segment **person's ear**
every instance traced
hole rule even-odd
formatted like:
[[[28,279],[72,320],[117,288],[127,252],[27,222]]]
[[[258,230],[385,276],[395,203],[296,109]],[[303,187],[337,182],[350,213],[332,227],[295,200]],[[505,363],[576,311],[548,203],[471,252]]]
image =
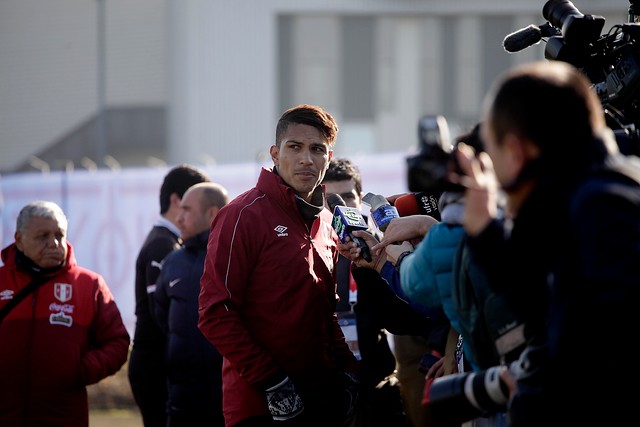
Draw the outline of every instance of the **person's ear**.
[[[216,206],[212,206],[207,209],[207,217],[209,221],[210,224],[216,216],[220,209],[220,208]]]
[[[22,251],[22,241],[21,243],[22,236],[19,230],[14,233],[14,236],[15,244],[18,250]]]
[[[172,193],[170,196],[170,203],[171,205],[177,207],[175,208],[180,208],[181,199],[178,195],[177,193]]]
[[[279,153],[279,149],[277,145],[271,145],[270,150],[270,155],[275,166],[279,166],[279,158],[278,160]]]
[[[508,151],[509,162],[520,171],[529,161],[539,156],[539,149],[526,138],[521,135],[510,133],[505,136],[505,147]]]

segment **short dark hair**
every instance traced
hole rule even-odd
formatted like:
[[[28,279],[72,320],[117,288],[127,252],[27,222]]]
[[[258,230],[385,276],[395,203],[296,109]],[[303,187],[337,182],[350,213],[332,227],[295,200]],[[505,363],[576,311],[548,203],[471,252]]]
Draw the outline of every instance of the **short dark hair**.
[[[527,136],[541,151],[540,158],[547,168],[562,172],[570,169],[589,167],[592,160],[602,160],[606,155],[605,146],[599,137],[606,126],[601,104],[587,77],[575,67],[564,61],[541,61],[520,65],[508,71],[494,83],[485,101],[489,107],[488,124],[492,130],[497,144],[502,144],[507,133],[512,132]]]
[[[165,214],[168,210],[170,206],[170,202],[171,194],[176,194],[181,198],[189,187],[195,184],[203,182],[212,182],[205,172],[189,164],[184,163],[172,168],[165,176],[160,191],[160,213]]]
[[[362,192],[362,178],[358,167],[348,159],[344,158],[335,158],[330,161],[327,170],[323,179],[323,182],[332,181],[342,181],[353,180],[355,184],[355,189],[359,196]]]
[[[285,111],[280,118],[277,124],[275,145],[279,146],[282,138],[290,124],[303,124],[311,126],[319,130],[326,140],[330,147],[334,146],[337,134],[339,130],[336,122],[332,116],[325,110],[321,107],[307,104],[301,104]]]

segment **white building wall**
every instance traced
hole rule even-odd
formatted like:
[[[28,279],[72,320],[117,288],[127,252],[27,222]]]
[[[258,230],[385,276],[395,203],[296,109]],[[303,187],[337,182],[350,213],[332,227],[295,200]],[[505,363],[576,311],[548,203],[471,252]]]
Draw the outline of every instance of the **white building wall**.
[[[0,7],[0,168],[22,161],[32,152],[66,131],[95,111],[96,98],[95,45],[95,5],[86,1],[73,1],[45,2],[34,0],[2,0]]]
[[[275,112],[275,19],[266,6],[270,2],[235,2],[215,0],[171,0],[171,22],[173,37],[172,52],[175,56],[172,67],[169,163],[182,161],[197,163],[203,161],[228,163],[241,157],[245,160],[258,154],[253,147],[266,145],[272,140]]]
[[[106,43],[106,100],[109,105],[157,105],[166,103],[165,30],[165,0],[2,0],[0,8],[0,170],[25,161],[31,155],[67,134],[98,111],[97,66],[97,37],[98,1],[105,3]]]
[[[456,30],[461,36],[456,38],[457,45],[452,48],[456,56],[455,60],[456,66],[454,70],[451,70],[454,75],[456,91],[452,94],[454,98],[454,105],[457,113],[464,116],[479,117],[480,106],[484,93],[481,80],[482,73],[481,67],[485,59],[483,51],[483,39],[477,36],[480,32],[478,17],[463,17],[456,22]]]
[[[356,151],[387,147],[396,141],[415,140],[416,117],[424,112],[437,112],[444,96],[453,96],[459,112],[470,115],[482,94],[473,83],[482,62],[493,60],[483,54],[482,41],[471,34],[484,16],[520,17],[513,27],[544,23],[541,12],[543,2],[536,0],[454,0],[242,0],[1,0],[0,9],[0,170],[8,169],[62,137],[97,113],[97,12],[100,1],[106,7],[106,106],[166,106],[169,110],[170,143],[169,162],[187,161],[196,163],[231,162],[259,156],[271,144],[275,122],[281,112],[278,104],[277,17],[282,14],[297,16],[296,26],[313,19],[328,23],[322,30],[334,52],[326,57],[328,63],[301,64],[294,78],[298,93],[325,104],[336,115]],[[390,47],[391,53],[378,52],[378,104],[375,123],[350,123],[342,121],[337,92],[341,90],[339,55],[341,44],[338,31],[331,35],[342,15],[366,15],[378,18],[379,46]],[[455,53],[464,66],[451,71],[462,89],[453,94],[443,94],[437,62],[443,52],[441,39],[454,33],[464,35]],[[620,0],[583,0],[575,3],[583,13],[604,14],[608,26],[625,22],[629,4]],[[542,57],[542,45],[510,56],[512,64]],[[440,18],[454,16],[463,23],[447,29],[439,26]],[[411,113],[404,112],[416,106],[415,94],[419,95],[422,103]],[[420,36],[415,28],[422,21]]]

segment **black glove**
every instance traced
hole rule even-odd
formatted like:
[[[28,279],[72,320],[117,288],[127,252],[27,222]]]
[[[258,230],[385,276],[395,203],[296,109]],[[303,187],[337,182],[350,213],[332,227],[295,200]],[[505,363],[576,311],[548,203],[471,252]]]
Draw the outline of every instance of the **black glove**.
[[[346,371],[340,372],[340,380],[342,384],[343,392],[343,400],[346,417],[350,417],[354,415],[359,394],[360,388],[360,383],[357,377],[354,373]]]
[[[269,410],[274,420],[283,421],[291,419],[302,413],[304,409],[304,405],[301,397],[296,390],[294,384],[287,376],[279,383],[265,390]]]

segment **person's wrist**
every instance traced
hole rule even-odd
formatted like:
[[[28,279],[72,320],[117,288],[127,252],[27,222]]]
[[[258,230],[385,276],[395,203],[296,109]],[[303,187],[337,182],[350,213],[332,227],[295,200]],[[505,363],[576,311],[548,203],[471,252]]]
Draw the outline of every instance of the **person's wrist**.
[[[278,371],[272,374],[266,379],[259,383],[262,389],[266,391],[288,380],[288,375],[282,371],[278,370]]]
[[[413,252],[408,250],[403,252],[398,256],[398,257],[395,264],[396,269],[400,270],[401,266],[401,264],[406,257],[412,253]]]
[[[378,272],[380,272],[382,268],[382,267],[386,261],[387,257],[385,253],[383,251],[377,258],[372,268]]]

